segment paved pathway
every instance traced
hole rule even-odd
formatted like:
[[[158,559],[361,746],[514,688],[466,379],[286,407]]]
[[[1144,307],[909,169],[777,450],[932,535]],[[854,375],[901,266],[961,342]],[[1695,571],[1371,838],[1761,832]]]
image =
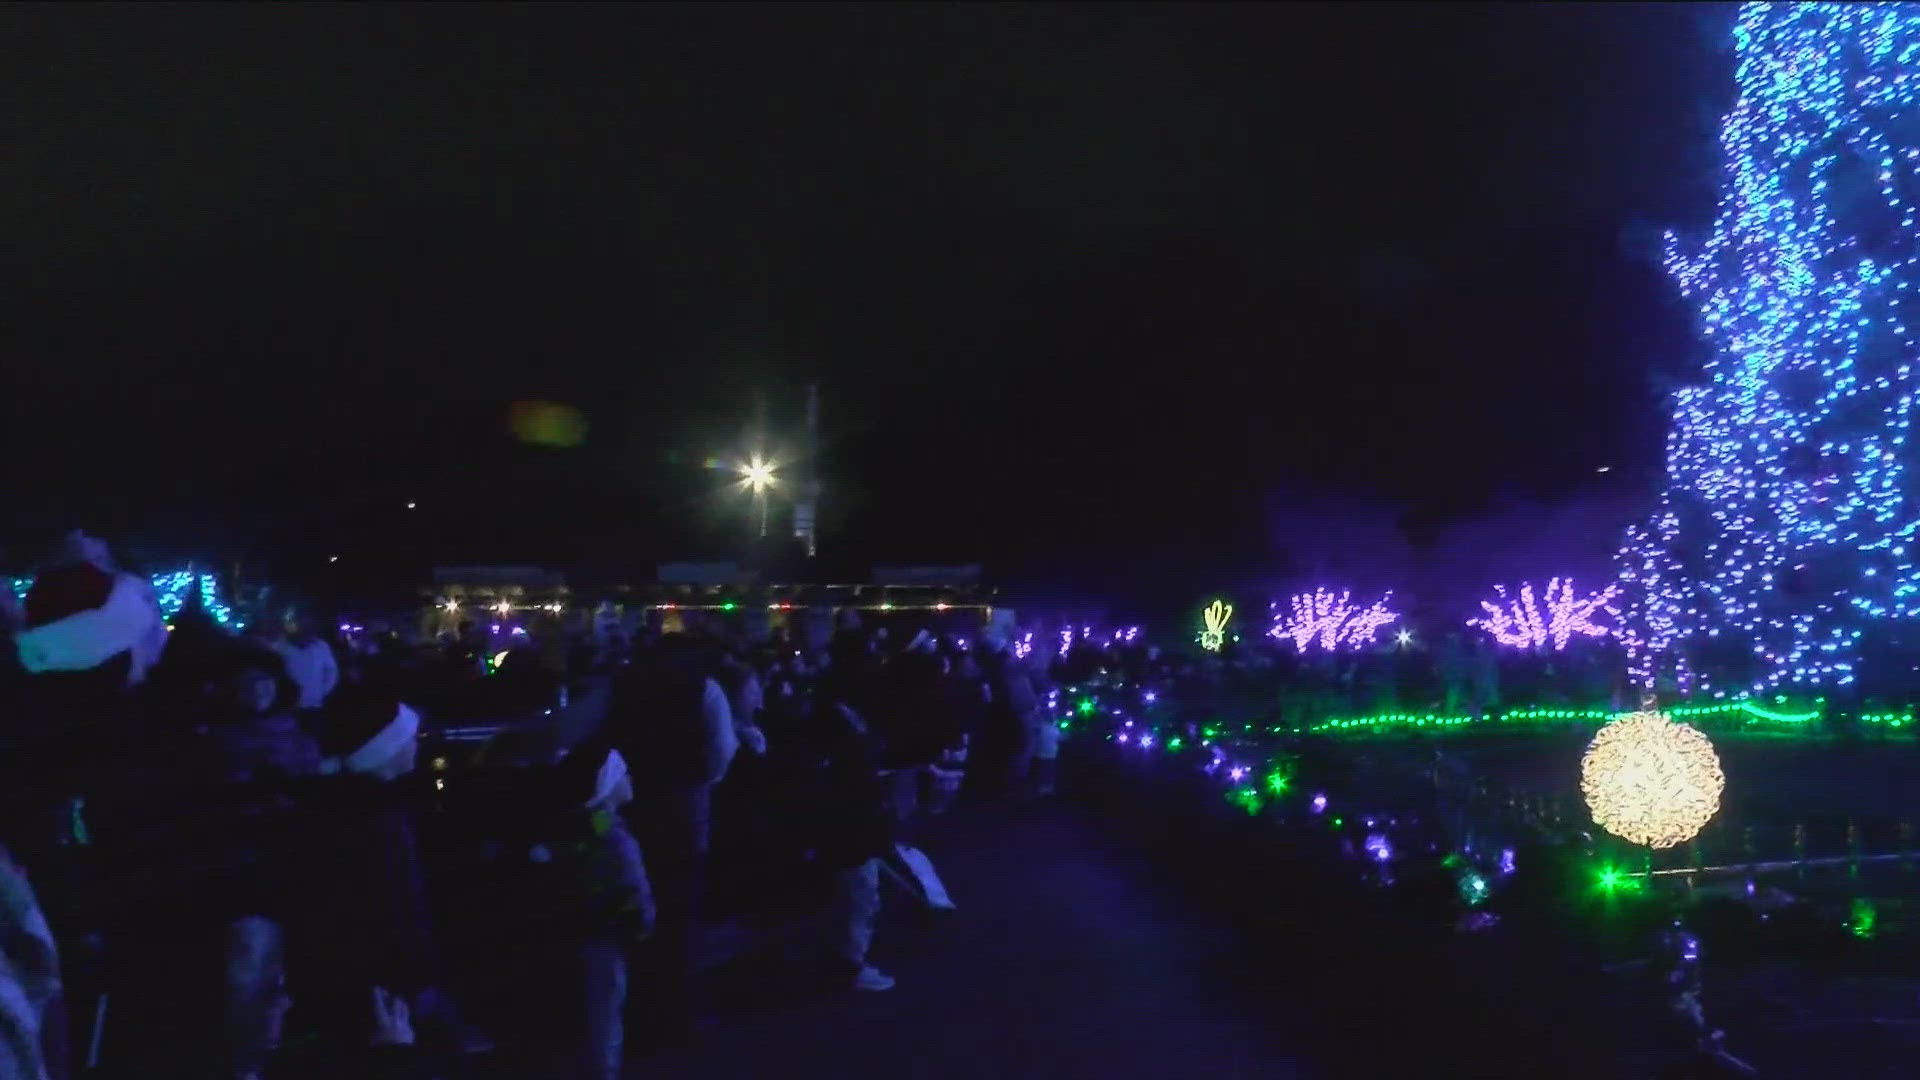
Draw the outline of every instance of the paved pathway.
[[[832,996],[747,1016],[732,1016],[693,1051],[637,1061],[633,1073],[650,1077],[759,1077],[911,1080],[940,1078],[1097,1077],[1108,1079],[1192,1076],[1278,1080],[1305,1074],[1278,1030],[1238,1013],[1233,1002],[1243,999],[1208,974],[1235,947],[1231,935],[1198,926],[1151,899],[1139,873],[1109,853],[1068,810],[1043,806],[951,821],[926,843],[961,910],[932,923],[910,917],[894,893],[875,948],[875,962],[899,980],[896,989],[882,994]]]

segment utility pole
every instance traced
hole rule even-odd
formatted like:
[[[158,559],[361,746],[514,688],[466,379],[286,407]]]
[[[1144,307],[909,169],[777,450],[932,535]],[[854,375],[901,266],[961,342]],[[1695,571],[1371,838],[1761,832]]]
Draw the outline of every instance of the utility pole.
[[[819,392],[818,383],[808,385],[805,434],[802,449],[803,473],[798,485],[798,493],[794,509],[794,537],[804,543],[807,558],[817,556],[817,518],[820,489],[817,461],[819,450]]]

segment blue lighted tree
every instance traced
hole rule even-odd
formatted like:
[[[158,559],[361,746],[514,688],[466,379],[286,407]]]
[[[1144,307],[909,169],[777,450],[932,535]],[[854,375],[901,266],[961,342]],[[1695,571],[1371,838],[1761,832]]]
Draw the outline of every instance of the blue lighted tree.
[[[1920,520],[1909,492],[1907,433],[1913,409],[1915,345],[1903,303],[1916,300],[1916,199],[1920,199],[1920,5],[1749,4],[1740,7],[1735,28],[1738,99],[1723,123],[1724,184],[1713,232],[1695,249],[1668,235],[1667,266],[1686,297],[1697,304],[1712,352],[1702,384],[1676,394],[1667,448],[1667,482],[1658,508],[1622,549],[1622,576],[1642,593],[1629,642],[1639,677],[1651,685],[1662,665],[1716,695],[1850,684],[1858,672],[1863,635],[1877,620],[1920,615],[1920,570],[1910,552]]]

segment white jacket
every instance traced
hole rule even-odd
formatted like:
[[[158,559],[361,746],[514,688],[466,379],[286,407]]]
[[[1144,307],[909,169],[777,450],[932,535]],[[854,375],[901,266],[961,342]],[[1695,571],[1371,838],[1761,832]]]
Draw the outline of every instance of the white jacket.
[[[723,779],[740,744],[726,693],[716,680],[709,678],[705,681],[702,704],[703,722],[707,745],[709,782],[716,783]]]

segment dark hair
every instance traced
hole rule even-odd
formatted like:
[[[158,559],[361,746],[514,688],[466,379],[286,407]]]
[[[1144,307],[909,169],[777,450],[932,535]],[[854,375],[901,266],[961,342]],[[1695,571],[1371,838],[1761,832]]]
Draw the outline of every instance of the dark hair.
[[[290,711],[299,702],[300,688],[291,676],[283,658],[272,649],[249,642],[237,642],[221,671],[222,680],[229,683],[250,672],[264,673],[274,680],[277,692],[268,710],[276,713]]]

